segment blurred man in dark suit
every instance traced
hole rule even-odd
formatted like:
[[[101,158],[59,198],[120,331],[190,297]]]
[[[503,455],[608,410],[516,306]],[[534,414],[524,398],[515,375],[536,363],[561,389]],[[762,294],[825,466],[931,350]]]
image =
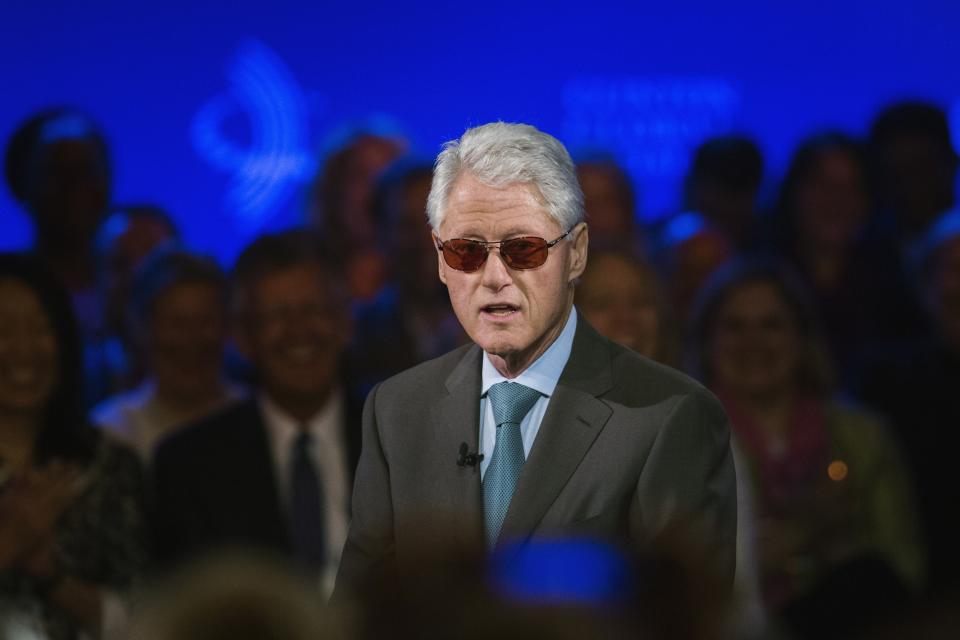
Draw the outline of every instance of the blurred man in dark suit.
[[[260,237],[239,256],[233,275],[238,346],[254,368],[254,391],[251,398],[182,431],[160,444],[154,456],[155,508],[158,550],[162,559],[171,563],[225,546],[241,546],[283,553],[327,592],[332,585],[348,525],[349,490],[359,442],[358,418],[339,375],[341,355],[350,335],[346,301],[310,237],[297,231]]]

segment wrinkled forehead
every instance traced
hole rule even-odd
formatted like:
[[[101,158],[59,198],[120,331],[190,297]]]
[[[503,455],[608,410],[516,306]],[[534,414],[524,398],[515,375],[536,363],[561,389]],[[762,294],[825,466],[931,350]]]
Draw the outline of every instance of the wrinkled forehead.
[[[232,293],[234,311],[242,313],[257,313],[264,309],[278,306],[297,305],[307,302],[321,305],[332,310],[346,310],[346,292],[340,278],[331,268],[317,261],[308,260],[280,267],[263,270],[246,278],[235,281]]]
[[[446,204],[446,214],[441,225],[441,231],[464,229],[493,229],[516,228],[528,231],[555,231],[560,227],[550,214],[538,189],[532,183],[512,182],[501,185],[490,185],[468,174],[458,178],[451,188]]]

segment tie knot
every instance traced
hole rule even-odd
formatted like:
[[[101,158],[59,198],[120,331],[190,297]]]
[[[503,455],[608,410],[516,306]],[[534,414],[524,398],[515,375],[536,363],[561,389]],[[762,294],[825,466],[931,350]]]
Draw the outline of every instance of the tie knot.
[[[508,382],[503,382],[492,385],[488,392],[488,396],[491,402],[494,416],[497,426],[506,423],[514,423],[519,425],[532,407],[541,396],[540,392],[518,383]]]
[[[304,454],[308,453],[312,442],[312,436],[305,430],[301,430],[296,437],[294,444],[294,451],[298,454]]]

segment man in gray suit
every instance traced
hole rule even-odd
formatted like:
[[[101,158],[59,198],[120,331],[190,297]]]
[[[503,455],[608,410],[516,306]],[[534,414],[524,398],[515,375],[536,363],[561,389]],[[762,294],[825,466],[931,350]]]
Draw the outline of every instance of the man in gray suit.
[[[581,192],[569,154],[557,140],[527,125],[493,123],[468,130],[459,140],[448,143],[437,160],[427,209],[439,258],[439,277],[447,287],[456,316],[474,343],[408,370],[376,386],[367,397],[363,420],[363,445],[354,487],[353,517],[336,588],[350,590],[374,571],[416,572],[422,551],[433,547],[492,548],[537,537],[584,535],[639,546],[651,544],[661,535],[681,535],[700,542],[723,576],[732,582],[736,525],[736,491],[727,420],[717,400],[696,382],[602,337],[577,314],[573,305],[575,283],[587,264],[588,238]]]

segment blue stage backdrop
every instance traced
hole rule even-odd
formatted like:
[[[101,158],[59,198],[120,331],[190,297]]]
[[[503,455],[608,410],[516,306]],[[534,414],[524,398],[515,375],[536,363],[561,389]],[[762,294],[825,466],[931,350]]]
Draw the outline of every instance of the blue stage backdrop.
[[[797,141],[825,126],[862,134],[878,109],[890,100],[923,97],[952,110],[960,123],[960,32],[960,3],[951,0],[807,2],[680,0],[673,2],[483,3],[313,2],[120,1],[70,2],[7,0],[0,5],[1,137],[5,142],[16,125],[36,109],[61,104],[80,106],[103,124],[113,148],[116,202],[156,203],[172,211],[190,244],[227,262],[258,231],[292,225],[303,219],[305,192],[323,152],[351,122],[361,121],[409,137],[413,150],[427,157],[466,127],[495,119],[530,122],[560,137],[572,149],[607,150],[620,158],[638,185],[641,218],[654,219],[673,210],[691,149],[706,136],[727,131],[751,134],[767,154],[769,183],[774,184]],[[0,196],[0,248],[21,248],[30,244],[30,224],[6,190]]]

